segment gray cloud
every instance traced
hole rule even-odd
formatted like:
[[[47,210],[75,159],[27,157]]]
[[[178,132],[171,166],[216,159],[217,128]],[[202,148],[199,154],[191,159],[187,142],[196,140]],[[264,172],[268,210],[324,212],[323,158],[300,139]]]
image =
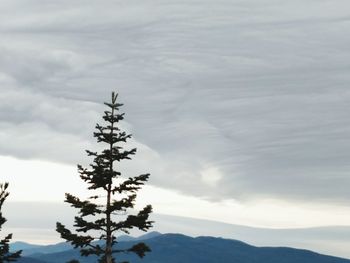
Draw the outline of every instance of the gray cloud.
[[[350,15],[348,1],[295,1],[283,4],[272,0],[256,1],[157,1],[121,1],[103,2],[83,1],[52,3],[44,1],[30,0],[19,5],[11,1],[2,1],[0,31],[1,42],[0,47],[0,154],[25,158],[44,158],[59,162],[77,163],[83,157],[83,149],[92,147],[92,128],[102,110],[100,103],[108,97],[111,90],[118,90],[128,115],[125,127],[135,135],[135,144],[140,146],[140,154],[132,171],[152,171],[152,184],[211,199],[231,198],[253,199],[262,197],[337,202],[349,201],[350,197],[346,187],[350,182],[348,174],[350,121],[347,115],[350,96],[347,85],[350,80],[347,71],[350,65],[349,41]]]

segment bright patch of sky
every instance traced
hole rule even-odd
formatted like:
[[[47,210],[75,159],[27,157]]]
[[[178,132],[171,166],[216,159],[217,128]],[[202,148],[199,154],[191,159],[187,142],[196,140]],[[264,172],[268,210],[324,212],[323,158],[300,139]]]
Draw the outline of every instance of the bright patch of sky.
[[[224,200],[220,201],[206,200],[188,195],[184,195],[177,191],[169,190],[150,185],[146,185],[140,193],[138,199],[138,207],[140,208],[148,204],[152,204],[156,213],[183,216],[194,218],[200,218],[233,224],[272,228],[289,228],[336,225],[347,225],[350,220],[350,211],[347,211],[345,206],[316,205],[312,203],[292,203],[274,199],[265,199],[242,203],[237,200]],[[45,161],[21,160],[10,157],[0,157],[0,161],[2,164],[3,180],[10,183],[10,193],[9,202],[43,202],[62,203],[66,192],[82,197],[91,195],[79,177],[75,167],[71,165],[64,165]],[[218,171],[213,169],[215,180]],[[18,218],[22,218],[21,211],[18,211]],[[45,208],[41,211],[45,214]],[[210,172],[211,169],[205,171]]]

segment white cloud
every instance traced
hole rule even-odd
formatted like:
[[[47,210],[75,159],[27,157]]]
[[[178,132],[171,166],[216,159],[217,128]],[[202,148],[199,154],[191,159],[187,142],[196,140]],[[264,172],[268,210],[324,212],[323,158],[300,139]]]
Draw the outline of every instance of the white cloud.
[[[210,186],[216,186],[222,177],[222,175],[219,170],[215,167],[209,167],[211,168],[204,169],[201,173],[201,178],[203,182]]]

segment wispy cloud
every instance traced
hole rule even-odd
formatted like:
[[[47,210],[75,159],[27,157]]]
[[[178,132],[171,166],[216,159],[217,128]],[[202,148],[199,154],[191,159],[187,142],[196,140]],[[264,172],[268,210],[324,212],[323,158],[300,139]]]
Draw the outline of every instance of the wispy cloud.
[[[350,151],[348,111],[350,96],[347,85],[350,80],[347,70],[349,66],[349,6],[348,1],[295,1],[283,4],[272,0],[256,1],[137,1],[89,2],[83,1],[51,3],[35,0],[29,0],[19,4],[9,0],[1,3],[0,44],[0,154],[26,158],[48,159],[58,162],[79,163],[84,149],[91,147],[92,139],[90,135],[95,122],[102,111],[101,102],[107,99],[111,90],[117,90],[128,114],[126,126],[135,136],[136,144],[140,145],[139,169],[152,171],[152,184],[212,199],[242,198],[246,200],[264,197],[297,200],[312,200],[320,202],[347,202],[350,197],[346,186],[350,184],[349,169]],[[209,171],[215,171],[211,180]]]

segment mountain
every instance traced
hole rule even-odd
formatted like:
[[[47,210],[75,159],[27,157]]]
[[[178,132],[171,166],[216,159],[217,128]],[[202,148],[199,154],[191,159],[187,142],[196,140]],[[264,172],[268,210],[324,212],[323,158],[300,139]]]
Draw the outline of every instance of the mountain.
[[[229,239],[210,237],[197,237],[195,238],[179,234],[163,234],[148,238],[146,244],[153,250],[144,259],[140,259],[133,255],[119,256],[118,260],[129,260],[134,263],[176,263],[180,262],[185,263],[227,263],[231,262],[238,263],[350,263],[350,260],[346,259],[323,255],[307,250],[298,249],[283,247],[256,247],[240,241]],[[96,257],[79,258],[79,252],[75,250],[66,250],[61,252],[45,254],[34,254],[30,256],[33,260],[32,262],[30,258],[24,259],[28,261],[20,261],[20,263],[61,263],[75,258],[80,259],[82,263],[96,263]],[[138,241],[127,241],[118,243],[119,248],[128,247]]]
[[[22,250],[22,256],[26,256],[38,253],[39,254],[46,254],[53,253],[70,250],[73,247],[69,244],[64,242],[52,245],[34,245],[23,242],[15,242],[10,244],[10,247],[11,251]]]
[[[30,257],[21,257],[20,259],[15,262],[18,263],[46,263],[46,261],[41,261],[41,260]]]
[[[17,242],[11,243],[10,246],[11,251],[23,250],[22,251],[22,256],[29,256],[35,254],[48,254],[60,252],[70,250],[72,249],[72,247],[69,243],[63,242],[52,245],[35,245],[24,242],[19,241]],[[147,233],[138,237],[134,237],[126,235],[119,236],[118,240],[120,241],[118,242],[136,241],[147,240],[147,239],[155,237],[161,235],[161,233],[154,231]]]
[[[43,246],[41,245],[36,245],[27,243],[25,242],[19,241],[17,242],[11,243],[10,246],[12,251],[23,250],[39,249]]]
[[[156,231],[152,231],[150,232],[145,234],[138,237],[134,237],[127,235],[122,235],[118,237],[118,242],[136,241],[146,240],[157,236],[161,235],[161,233]]]

